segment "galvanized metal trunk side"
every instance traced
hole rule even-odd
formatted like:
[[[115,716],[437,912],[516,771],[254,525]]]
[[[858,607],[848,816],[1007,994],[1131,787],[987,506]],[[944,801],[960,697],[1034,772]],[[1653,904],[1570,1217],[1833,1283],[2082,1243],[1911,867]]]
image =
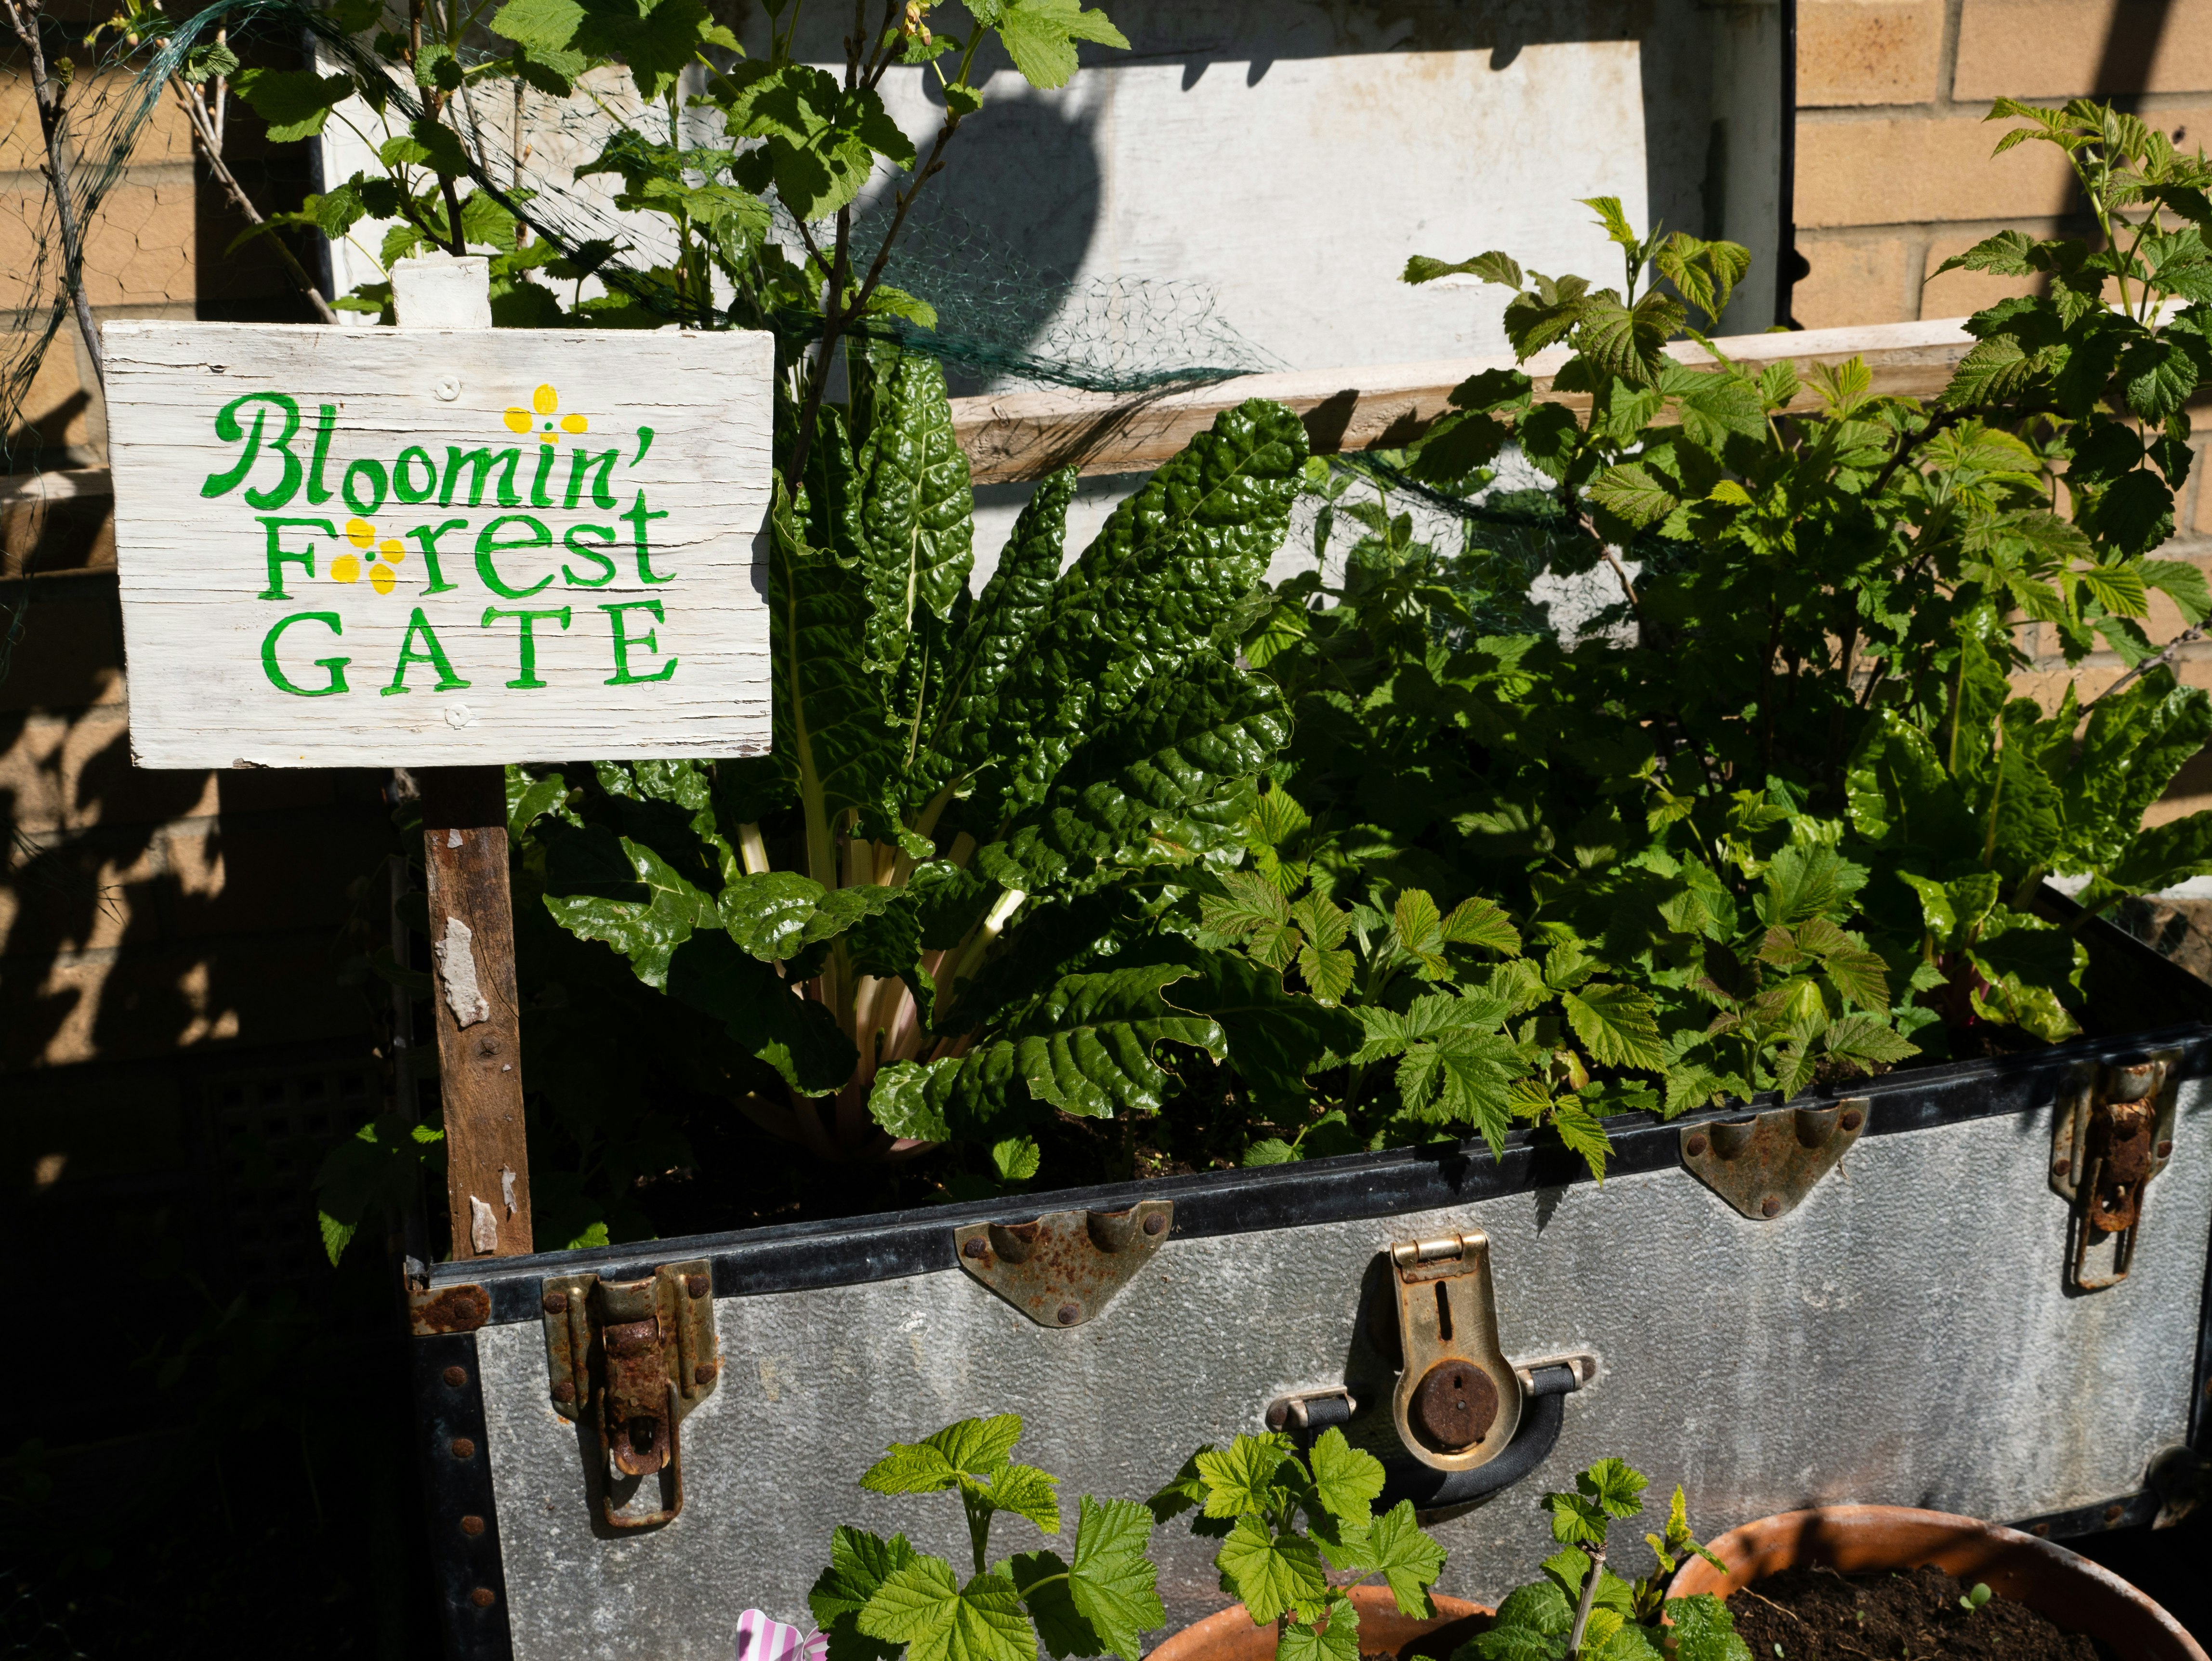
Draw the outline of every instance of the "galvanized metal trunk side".
[[[1358,1333],[1358,1303],[1377,1252],[1390,1241],[1477,1226],[1490,1233],[1504,1346],[1516,1359],[1587,1348],[1602,1359],[1598,1380],[1565,1403],[1565,1427],[1551,1457],[1524,1484],[1437,1524],[1451,1557],[1441,1590],[1488,1598],[1528,1575],[1550,1547],[1534,1496],[1594,1457],[1616,1453],[1688,1491],[1692,1524],[1707,1532],[1813,1500],[1889,1501],[2007,1518],[2106,1503],[2140,1490],[2151,1457],[2190,1435],[2212,1217],[2212,1098],[2198,1080],[2183,1084],[2174,1162],[2154,1190],[2136,1271],[2124,1286],[2083,1298],[2061,1291],[2066,1208],[2046,1186],[2056,1071],[1983,1065],[1944,1080],[1923,1074],[1877,1092],[1868,1135],[1790,1216],[1770,1224],[1741,1217],[1655,1150],[1679,1133],[1654,1126],[1602,1189],[1586,1182],[1475,1183],[1444,1204],[1394,1206],[1387,1161],[1372,1167],[1374,1210],[1305,1223],[1252,1207],[1248,1227],[1176,1231],[1103,1315],[1064,1332],[1030,1323],[941,1257],[919,1271],[730,1295],[761,1263],[670,1242],[659,1256],[714,1256],[725,1379],[685,1424],[687,1510],[665,1529],[620,1539],[594,1534],[578,1436],[547,1399],[544,1341],[517,1285],[494,1287],[494,1323],[476,1334],[514,1652],[522,1661],[726,1657],[738,1612],[750,1604],[803,1621],[805,1592],[839,1521],[905,1533],[929,1550],[965,1555],[957,1506],[861,1494],[854,1479],[877,1449],[965,1414],[1018,1409],[1030,1421],[1022,1454],[1063,1477],[1063,1493],[1142,1497],[1194,1446],[1255,1428],[1266,1402],[1285,1390],[1346,1383],[1371,1396],[1378,1365]],[[1172,1528],[1154,1537],[1172,1625],[1221,1605],[1207,1544]],[[875,1227],[864,1221],[782,1243],[787,1262]],[[1975,1080],[2000,1110],[1977,1114],[1958,1094]],[[896,1222],[949,1240],[955,1217]],[[1002,1549],[1036,1544],[1029,1524],[1009,1524]]]

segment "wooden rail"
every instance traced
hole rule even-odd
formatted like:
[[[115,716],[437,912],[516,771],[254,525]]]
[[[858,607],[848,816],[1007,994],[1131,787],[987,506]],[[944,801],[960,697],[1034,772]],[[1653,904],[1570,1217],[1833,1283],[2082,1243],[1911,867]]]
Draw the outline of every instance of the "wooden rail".
[[[1511,357],[1498,356],[1254,375],[1148,393],[1114,395],[1061,389],[952,399],[954,426],[977,484],[1029,480],[1073,461],[1085,475],[1146,472],[1173,456],[1221,411],[1255,396],[1275,399],[1302,416],[1316,451],[1355,450],[1411,441],[1448,410],[1447,394],[1466,378],[1484,369],[1514,367]],[[1928,398],[1941,391],[1972,343],[1960,319],[1731,337],[1715,343],[1735,362],[1761,365],[1786,357],[1804,368],[1864,358],[1879,392]],[[107,493],[106,469],[84,469],[0,480],[0,505]],[[1551,378],[1568,356],[1564,348],[1540,352],[1527,364],[1539,399],[1585,406],[1585,397],[1551,391]],[[1712,363],[1710,355],[1686,342],[1668,349],[1676,360],[1692,366]],[[1814,407],[1808,395],[1793,407]]]
[[[1174,455],[1223,411],[1255,396],[1277,400],[1301,416],[1317,453],[1384,447],[1411,441],[1448,410],[1447,394],[1468,377],[1486,368],[1512,368],[1515,360],[1501,356],[1244,376],[1206,386],[1127,395],[1066,391],[1031,392],[952,400],[954,426],[977,484],[1025,481],[1073,462],[1086,475],[1150,471]],[[1958,319],[1889,325],[1771,333],[1725,338],[1714,343],[1733,361],[1757,365],[1789,358],[1803,368],[1864,358],[1880,392],[1931,398],[1943,387],[1973,342]],[[1568,357],[1565,348],[1540,353],[1527,364],[1539,399],[1587,406],[1585,396],[1552,392],[1550,380]],[[1686,342],[1668,349],[1678,362],[1710,366],[1712,356]],[[1817,400],[1806,394],[1794,407],[1816,407]]]

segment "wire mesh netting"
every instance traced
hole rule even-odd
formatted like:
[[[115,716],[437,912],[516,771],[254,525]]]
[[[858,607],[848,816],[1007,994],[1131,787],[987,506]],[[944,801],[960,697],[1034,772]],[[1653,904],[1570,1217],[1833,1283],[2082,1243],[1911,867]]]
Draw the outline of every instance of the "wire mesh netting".
[[[101,315],[161,315],[371,325],[387,265],[411,245],[406,224],[373,218],[255,237],[252,221],[297,210],[356,173],[376,172],[378,150],[424,113],[412,79],[321,11],[286,0],[222,0],[174,24],[143,12],[136,33],[47,16],[44,31],[62,118],[46,121],[21,71],[1,134],[17,185],[4,209],[10,328],[0,343],[0,470],[11,478],[9,571],[34,569],[46,524],[67,520],[69,490],[42,476],[102,462],[97,372],[85,336]],[[508,75],[466,81],[443,117],[463,137],[471,190],[520,223],[519,240],[558,255],[515,289],[538,306],[499,316],[501,322],[769,326],[802,349],[817,320],[790,310],[748,313],[720,278],[705,306],[672,279],[677,234],[672,220],[626,208],[623,172],[603,164],[617,151],[691,183],[728,178],[734,157],[714,108],[679,97],[675,106],[642,100],[623,70],[591,70],[559,98]],[[962,393],[1046,385],[1127,394],[1284,367],[1240,334],[1203,283],[1074,275],[1039,268],[995,230],[927,198],[892,246],[884,280],[921,303],[908,315],[874,314],[859,330],[939,357]],[[1380,457],[1352,462],[1363,479],[1436,524],[1435,545],[1509,582],[1508,610],[1521,617],[1558,538],[1546,503],[1510,478],[1458,493],[1419,485]],[[224,82],[240,64],[308,67],[354,85],[323,128],[319,146],[276,143]],[[878,192],[854,204],[856,248],[873,249],[892,228],[890,195]],[[23,624],[27,590],[0,621],[0,674]],[[795,250],[801,229],[781,215],[769,240]],[[490,40],[459,55],[471,68],[494,61]]]

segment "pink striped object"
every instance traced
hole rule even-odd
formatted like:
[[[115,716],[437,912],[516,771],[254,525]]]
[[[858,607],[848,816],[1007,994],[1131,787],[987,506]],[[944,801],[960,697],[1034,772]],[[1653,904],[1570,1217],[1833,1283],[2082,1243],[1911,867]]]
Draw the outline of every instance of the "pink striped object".
[[[804,1636],[797,1627],[775,1621],[757,1609],[748,1609],[740,1615],[735,1634],[735,1661],[824,1661],[827,1647],[826,1635],[817,1632]]]

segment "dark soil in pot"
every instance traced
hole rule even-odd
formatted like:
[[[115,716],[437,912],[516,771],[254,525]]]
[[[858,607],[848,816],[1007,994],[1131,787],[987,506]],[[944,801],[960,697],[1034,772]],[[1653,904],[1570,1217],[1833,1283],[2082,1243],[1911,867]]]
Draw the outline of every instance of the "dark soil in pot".
[[[1905,1571],[1845,1574],[1825,1567],[1789,1569],[1735,1592],[1727,1601],[1737,1629],[1756,1661],[2100,1661],[2100,1647],[2085,1634],[2064,1630],[2027,1606],[1997,1595],[1971,1612],[1960,1602],[1971,1588],[1940,1569],[1928,1566]]]

